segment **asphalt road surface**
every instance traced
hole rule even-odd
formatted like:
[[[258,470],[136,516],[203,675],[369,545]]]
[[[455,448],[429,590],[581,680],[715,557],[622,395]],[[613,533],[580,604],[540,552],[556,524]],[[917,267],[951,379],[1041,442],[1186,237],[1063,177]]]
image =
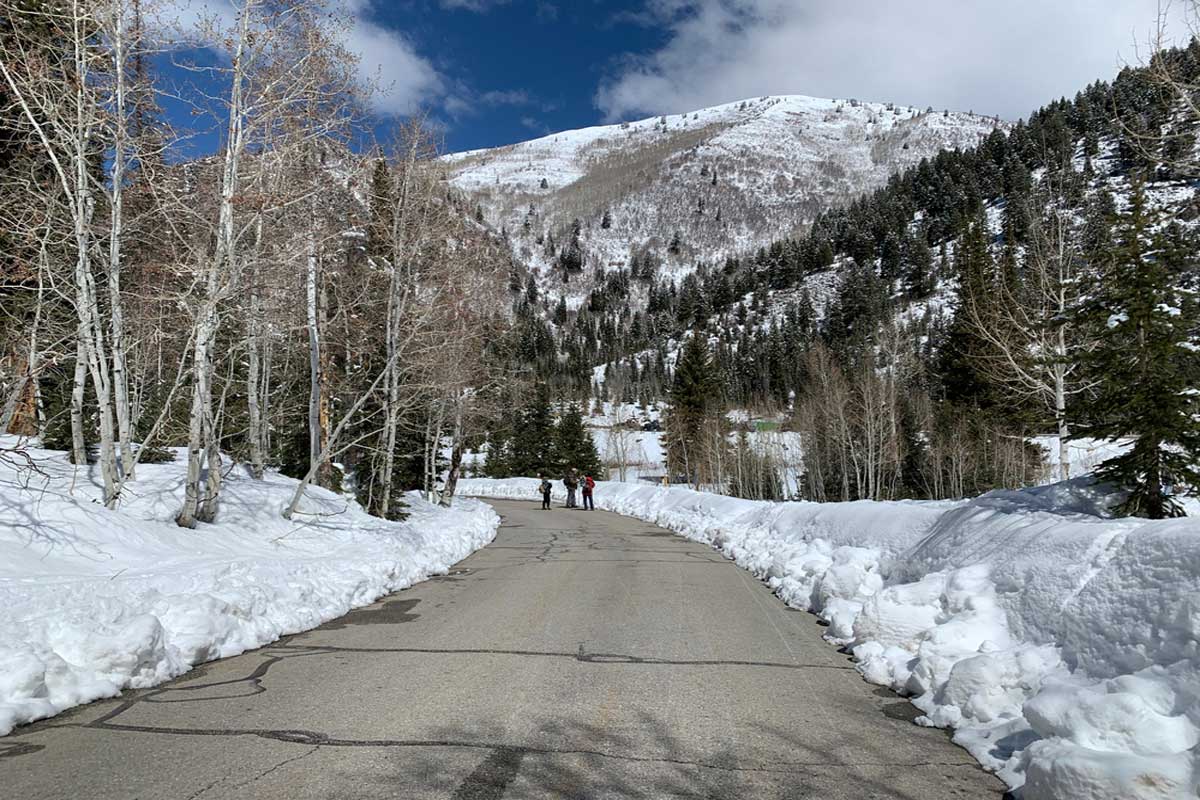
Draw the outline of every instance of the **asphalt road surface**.
[[[788,609],[763,585],[712,550],[636,520],[600,512],[538,510],[538,503],[495,502],[505,521],[495,542],[462,562],[452,571],[308,633],[291,637],[264,649],[205,666],[170,684],[80,708],[0,739],[0,797],[16,799],[401,798],[810,798],[1000,799],[1004,788],[940,731],[917,727],[910,704],[861,680],[847,657],[823,642],[814,617]]]

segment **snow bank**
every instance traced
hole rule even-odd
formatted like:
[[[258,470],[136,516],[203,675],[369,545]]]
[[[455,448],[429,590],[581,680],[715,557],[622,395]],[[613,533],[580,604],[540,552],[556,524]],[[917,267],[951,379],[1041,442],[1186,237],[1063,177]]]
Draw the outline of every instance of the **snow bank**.
[[[322,489],[311,489],[303,510],[310,514],[290,523],[280,515],[297,482],[273,473],[260,483],[236,469],[229,473],[218,523],[184,531],[171,522],[180,505],[183,464],[142,465],[119,512],[106,510],[97,501],[99,491],[86,473],[77,474],[60,453],[32,451],[41,475],[18,470],[0,460],[0,608],[0,736],[17,726],[129,688],[149,687],[187,671],[200,662],[231,656],[313,627],[446,569],[492,539],[500,520],[486,504],[466,499],[445,510],[410,495],[411,517],[401,524],[373,518],[351,501]]]
[[[995,491],[969,502],[757,503],[675,488],[602,482],[595,493],[597,507],[636,517],[712,545],[766,581],[790,605],[812,611],[830,624],[825,638],[852,649],[863,677],[907,695],[924,713],[918,723],[955,728],[955,740],[1029,800],[1164,800],[1197,796],[1200,777],[1200,524],[1190,519],[1157,522],[1105,518],[1105,499],[1083,479],[1024,491]],[[479,496],[535,499],[537,480],[467,480],[462,491]]]

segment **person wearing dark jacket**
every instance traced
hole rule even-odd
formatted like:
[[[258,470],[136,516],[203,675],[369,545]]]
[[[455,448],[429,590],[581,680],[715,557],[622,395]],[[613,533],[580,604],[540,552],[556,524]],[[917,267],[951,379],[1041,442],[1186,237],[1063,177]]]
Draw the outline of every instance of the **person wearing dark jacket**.
[[[594,510],[594,501],[593,494],[596,483],[590,475],[586,475],[583,480],[582,485],[582,493],[584,510]]]
[[[539,488],[542,496],[542,510],[550,510],[552,485],[543,475],[539,474],[541,481]]]
[[[564,477],[563,482],[567,493],[566,508],[577,508],[576,497],[576,492],[579,482],[575,470],[571,468]]]

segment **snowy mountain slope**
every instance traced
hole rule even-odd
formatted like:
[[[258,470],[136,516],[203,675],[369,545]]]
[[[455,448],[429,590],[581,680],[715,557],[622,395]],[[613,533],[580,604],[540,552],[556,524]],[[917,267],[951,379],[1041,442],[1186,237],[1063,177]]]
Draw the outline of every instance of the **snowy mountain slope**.
[[[569,240],[574,220],[579,220],[585,264],[581,278],[572,281],[569,294],[578,295],[586,288],[592,267],[627,265],[633,248],[646,248],[664,261],[667,272],[688,272],[697,260],[712,261],[754,249],[803,228],[822,209],[845,202],[882,184],[892,174],[944,149],[972,147],[999,124],[996,120],[963,113],[929,112],[888,104],[785,96],[743,101],[683,114],[565,132],[514,145],[445,156],[451,183],[479,205],[489,226],[509,232],[516,255],[558,293],[563,278],[553,270],[556,255]],[[669,244],[677,231],[680,246],[670,253]],[[610,225],[602,225],[607,211]]]

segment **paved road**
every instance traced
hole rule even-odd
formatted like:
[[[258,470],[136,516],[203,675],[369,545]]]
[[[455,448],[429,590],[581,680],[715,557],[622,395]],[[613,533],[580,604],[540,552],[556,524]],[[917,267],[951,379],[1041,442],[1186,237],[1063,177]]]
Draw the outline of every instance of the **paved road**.
[[[7,798],[288,798],[451,798],[461,800],[516,798],[904,798],[912,800],[1000,798],[1003,788],[940,732],[911,725],[912,706],[861,681],[847,659],[823,642],[813,617],[787,609],[762,585],[716,553],[646,524],[601,512],[539,511],[534,503],[495,502],[506,521],[495,543],[462,562],[454,571],[317,629],[253,653],[211,664],[163,687],[88,706],[0,739],[0,796]]]

